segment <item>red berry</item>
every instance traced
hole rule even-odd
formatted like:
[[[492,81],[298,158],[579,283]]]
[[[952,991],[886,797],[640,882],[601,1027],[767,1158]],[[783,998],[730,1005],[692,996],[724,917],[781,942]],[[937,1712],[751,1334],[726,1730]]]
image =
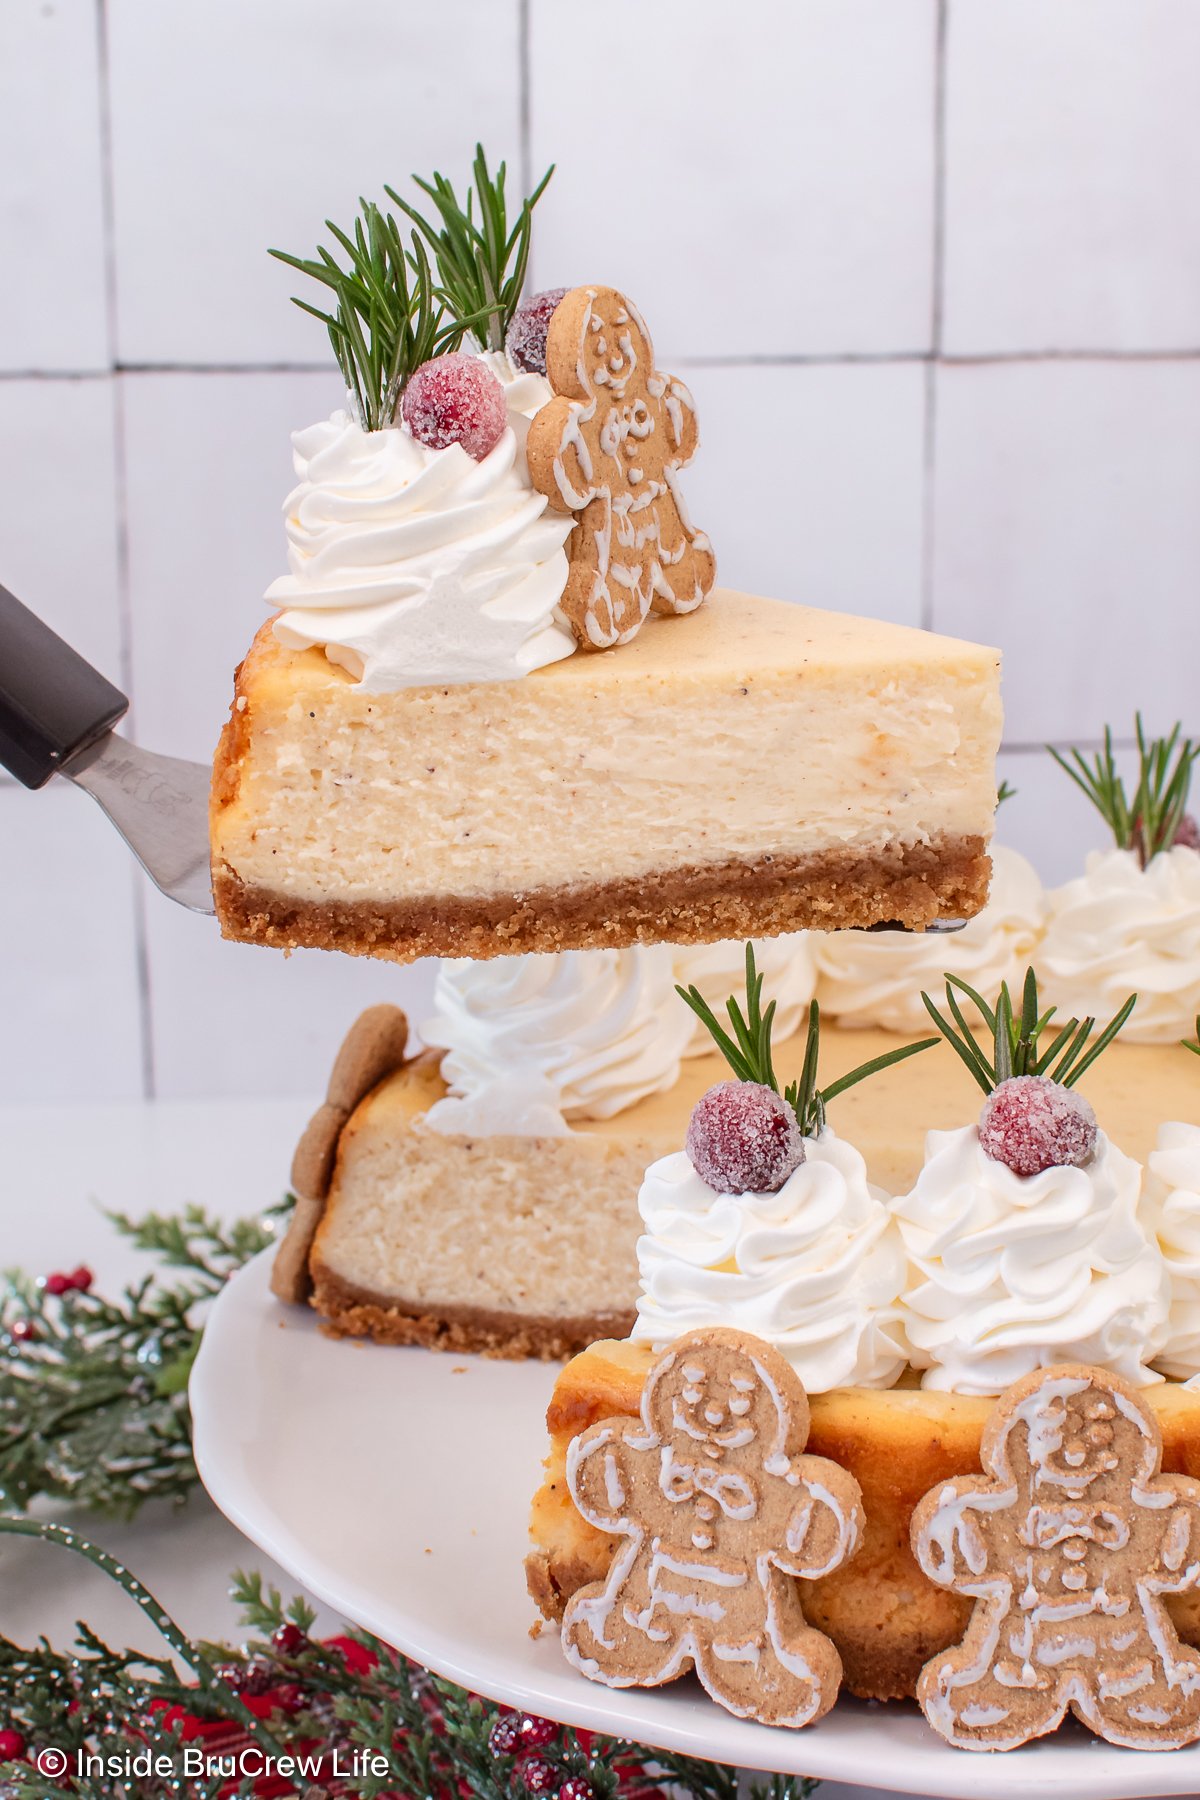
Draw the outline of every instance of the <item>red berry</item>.
[[[293,1656],[306,1646],[307,1637],[298,1625],[291,1621],[286,1621],[273,1632],[272,1641],[274,1648],[285,1656]]]
[[[540,1749],[552,1742],[558,1735],[560,1728],[556,1722],[539,1716],[526,1714],[521,1716],[519,1723],[519,1729],[521,1745],[524,1750]]]
[[[1184,814],[1180,821],[1172,845],[1200,851],[1200,824],[1193,815]]]
[[[92,1271],[85,1265],[79,1265],[68,1277],[71,1286],[75,1291],[85,1292],[89,1291],[93,1283],[94,1277]]]
[[[565,1781],[559,1789],[557,1800],[596,1800],[595,1791],[591,1783],[581,1776],[574,1776]]]
[[[10,1335],[14,1342],[31,1342],[36,1340],[38,1335],[36,1326],[31,1319],[21,1319],[14,1322],[9,1329]]]
[[[271,1691],[271,1697],[276,1708],[285,1714],[294,1715],[304,1710],[307,1700],[305,1689],[297,1683],[285,1683]]]
[[[514,313],[506,335],[505,346],[510,362],[518,369],[545,375],[547,369],[546,352],[548,329],[553,312],[569,290],[556,288],[537,293],[522,301]]]
[[[15,1761],[23,1757],[26,1747],[25,1741],[20,1733],[12,1729],[0,1730],[0,1762],[9,1761]]]
[[[479,462],[495,448],[507,426],[507,410],[503,388],[491,370],[478,357],[456,352],[437,357],[418,367],[408,382],[402,404],[402,417],[413,437],[428,448],[442,450],[456,443]]]
[[[686,1134],[686,1151],[696,1171],[709,1186],[721,1193],[763,1193],[777,1191],[805,1158],[804,1140],[794,1110],[772,1089],[760,1083],[727,1081],[713,1087],[696,1103]]]
[[[58,1298],[73,1290],[74,1284],[72,1276],[62,1272],[54,1272],[44,1277],[44,1286],[47,1293]]]
[[[528,1792],[535,1795],[545,1795],[558,1788],[561,1780],[561,1771],[552,1763],[541,1757],[533,1756],[524,1761],[520,1767],[521,1778]]]
[[[494,1755],[506,1756],[518,1754],[523,1747],[520,1732],[521,1719],[513,1713],[497,1717],[490,1730],[488,1740],[489,1748]]]
[[[1097,1123],[1091,1104],[1081,1095],[1045,1077],[1028,1075],[1010,1078],[1000,1083],[984,1103],[979,1120],[979,1139],[987,1155],[1021,1176],[1031,1176],[1055,1166],[1083,1166],[1091,1157],[1097,1140]]]

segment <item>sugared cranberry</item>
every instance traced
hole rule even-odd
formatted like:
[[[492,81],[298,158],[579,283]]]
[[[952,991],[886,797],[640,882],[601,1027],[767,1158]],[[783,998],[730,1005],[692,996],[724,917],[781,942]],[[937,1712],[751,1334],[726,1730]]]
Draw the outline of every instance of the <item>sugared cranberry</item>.
[[[298,1625],[291,1621],[285,1621],[272,1634],[272,1644],[279,1653],[285,1656],[294,1656],[305,1647],[308,1638]]]
[[[445,449],[456,443],[478,462],[484,459],[497,445],[508,421],[503,387],[489,368],[477,357],[457,352],[435,358],[418,367],[406,385],[402,406],[402,419],[415,439],[430,449]]]
[[[1200,851],[1200,824],[1192,814],[1183,814],[1173,840],[1173,845]]]
[[[693,1109],[686,1136],[686,1151],[699,1176],[719,1193],[764,1193],[778,1190],[805,1157],[804,1139],[794,1112],[780,1096],[764,1084],[726,1080],[707,1091]]]
[[[70,1278],[73,1287],[76,1291],[85,1292],[89,1291],[94,1281],[93,1272],[85,1265],[79,1265],[71,1274]]]
[[[1092,1107],[1084,1097],[1043,1076],[1024,1075],[1002,1081],[984,1103],[979,1122],[979,1139],[987,1155],[1021,1176],[1031,1176],[1055,1166],[1083,1166],[1092,1155],[1097,1140],[1097,1123]]]
[[[26,1746],[23,1736],[15,1730],[9,1728],[0,1731],[0,1762],[20,1760],[24,1755]]]
[[[540,1716],[526,1714],[521,1716],[518,1727],[521,1747],[526,1750],[540,1749],[552,1742],[558,1735],[560,1728],[556,1722]]]
[[[559,1788],[557,1800],[596,1800],[595,1791],[591,1783],[581,1776],[575,1776],[567,1779]]]
[[[59,1297],[73,1290],[75,1282],[70,1274],[62,1272],[53,1272],[44,1277],[44,1286],[47,1293],[52,1296]]]
[[[537,293],[522,301],[514,313],[504,341],[511,364],[521,370],[545,375],[547,368],[546,351],[548,331],[551,317],[568,290],[564,288],[555,288]]]
[[[496,1718],[489,1732],[488,1746],[494,1756],[508,1756],[518,1754],[522,1748],[520,1729],[521,1721],[519,1715],[507,1714]]]
[[[554,1764],[543,1758],[532,1755],[520,1765],[521,1778],[527,1791],[534,1795],[546,1795],[560,1786],[561,1772]]]

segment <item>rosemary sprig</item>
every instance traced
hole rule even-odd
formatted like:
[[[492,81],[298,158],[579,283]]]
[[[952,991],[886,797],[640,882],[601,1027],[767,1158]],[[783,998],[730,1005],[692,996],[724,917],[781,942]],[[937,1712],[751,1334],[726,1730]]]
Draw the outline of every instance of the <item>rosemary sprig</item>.
[[[1137,997],[1131,994],[1089,1048],[1096,1021],[1092,1016],[1082,1021],[1073,1018],[1056,1032],[1043,1051],[1040,1041],[1057,1010],[1053,1007],[1040,1011],[1036,973],[1030,967],[1025,974],[1019,1014],[1014,1011],[1007,983],[1003,983],[994,1009],[969,983],[954,975],[946,975],[946,1004],[954,1023],[941,1014],[929,995],[923,992],[921,998],[934,1024],[955,1051],[985,1094],[989,1094],[1002,1082],[1015,1076],[1038,1075],[1072,1088],[1114,1040],[1132,1013]],[[958,1001],[956,989],[976,1006],[993,1041],[990,1059],[977,1042]]]
[[[1200,1055],[1200,1015],[1197,1015],[1195,1026],[1196,1032],[1196,1041],[1181,1040],[1182,1046],[1195,1054]]]
[[[763,976],[757,971],[752,941],[746,944],[746,1012],[742,1011],[735,997],[727,999],[726,1008],[733,1035],[725,1030],[697,987],[676,985],[676,991],[703,1024],[738,1080],[759,1083],[781,1093],[774,1069],[771,1038],[777,1002],[762,1007]],[[938,1043],[935,1037],[898,1047],[857,1067],[822,1088],[817,1087],[820,1035],[820,1008],[815,998],[810,1005],[801,1075],[782,1092],[782,1098],[793,1109],[805,1137],[816,1137],[824,1127],[826,1104],[857,1083]]]
[[[1053,758],[1098,810],[1111,829],[1117,848],[1136,851],[1143,867],[1173,843],[1185,813],[1193,765],[1200,756],[1200,741],[1182,737],[1178,721],[1166,737],[1146,738],[1140,712],[1134,716],[1139,766],[1137,784],[1131,800],[1116,767],[1111,726],[1105,727],[1103,748],[1090,760],[1075,748],[1065,757],[1054,746],[1047,746]]]
[[[333,311],[324,311],[295,296],[292,303],[324,324],[334,353],[363,429],[374,432],[393,424],[404,388],[416,367],[459,344],[467,325],[463,319],[446,319],[424,243],[415,232],[407,244],[393,215],[362,199],[351,235],[327,219],[326,226],[347,259],[345,269],[325,246],[318,246],[316,258],[302,258],[273,248],[268,254],[328,288],[333,296]]]
[[[389,186],[384,191],[407,215],[432,249],[438,272],[437,295],[463,329],[470,329],[485,349],[502,350],[510,321],[519,303],[528,261],[533,210],[555,170],[551,164],[531,195],[523,201],[514,225],[509,228],[505,187],[507,167],[502,161],[492,177],[482,145],[477,143],[473,167],[474,186],[467,189],[465,202],[460,202],[453,184],[436,170],[431,181],[413,175],[414,184],[431,199],[441,224],[439,229]]]
[[[1018,791],[1005,779],[999,785],[996,796],[996,805],[997,809],[1007,801],[1015,797]]]

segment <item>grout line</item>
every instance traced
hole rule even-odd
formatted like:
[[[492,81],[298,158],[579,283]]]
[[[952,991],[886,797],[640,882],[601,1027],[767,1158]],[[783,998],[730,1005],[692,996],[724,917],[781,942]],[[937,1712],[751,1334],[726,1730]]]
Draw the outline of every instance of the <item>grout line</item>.
[[[518,47],[518,118],[521,166],[521,193],[528,196],[532,188],[531,74],[531,29],[530,0],[518,0],[517,15]]]
[[[676,366],[705,369],[922,365],[934,365],[946,368],[1045,364],[1180,364],[1200,361],[1200,348],[1170,350],[1038,350],[966,354],[915,350],[811,353],[749,353],[742,355],[675,355],[670,359]],[[78,381],[107,379],[111,375],[173,374],[210,375],[318,374],[335,372],[329,361],[213,363],[115,361],[108,369],[49,370],[35,367],[0,371],[0,381]]]
[[[101,188],[101,200],[105,255],[106,332],[110,369],[116,369],[118,358],[118,335],[116,250],[115,231],[115,196],[107,0],[95,0],[98,61]]]
[[[937,362],[941,352],[943,305],[945,226],[946,102],[946,55],[948,24],[948,0],[938,0],[933,48],[934,62],[933,103],[933,208],[931,252],[930,331],[931,354],[925,370],[922,460],[922,550],[920,608],[920,623],[927,630],[933,630],[936,541],[937,402]]]

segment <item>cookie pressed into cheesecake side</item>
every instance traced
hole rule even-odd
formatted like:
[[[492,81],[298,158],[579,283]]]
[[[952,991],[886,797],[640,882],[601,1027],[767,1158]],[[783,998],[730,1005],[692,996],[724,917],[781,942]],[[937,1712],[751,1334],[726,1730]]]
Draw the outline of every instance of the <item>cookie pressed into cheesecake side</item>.
[[[310,945],[406,961],[430,954],[473,957],[662,941],[681,943],[892,922],[912,927],[975,914],[986,900],[1000,720],[998,653],[906,628],[720,591],[694,615],[650,621],[634,640],[603,656],[576,656],[535,670],[522,680],[370,692],[316,649],[286,649],[265,625],[238,673],[234,702],[216,757],[211,822],[214,892],[224,935],[288,948]]]

